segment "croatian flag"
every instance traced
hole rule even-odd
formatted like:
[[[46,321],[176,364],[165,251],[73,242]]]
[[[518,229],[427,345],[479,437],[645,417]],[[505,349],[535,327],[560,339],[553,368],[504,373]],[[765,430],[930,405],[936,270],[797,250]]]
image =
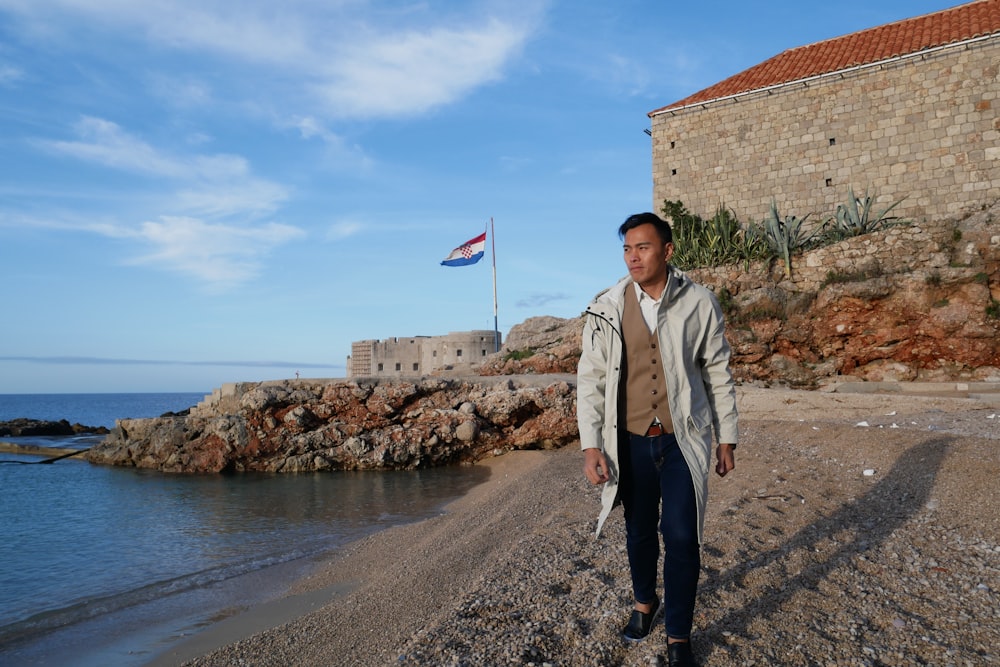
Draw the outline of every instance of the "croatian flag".
[[[466,242],[452,251],[441,263],[441,265],[448,266],[463,266],[477,263],[484,255],[485,248],[486,232]]]

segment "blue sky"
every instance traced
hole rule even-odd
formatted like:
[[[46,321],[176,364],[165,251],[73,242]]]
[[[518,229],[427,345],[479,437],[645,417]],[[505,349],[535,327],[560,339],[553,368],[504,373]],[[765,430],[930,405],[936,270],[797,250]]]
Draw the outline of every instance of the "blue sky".
[[[451,250],[495,222],[499,330],[503,333],[531,316],[575,317],[594,294],[624,274],[615,228],[631,213],[653,209],[648,113],[790,48],[957,5],[947,0],[844,0],[835,3],[629,0],[469,1],[263,0],[0,0],[0,278],[4,315],[0,328],[0,393],[208,391],[227,382],[302,377],[343,377],[351,340],[493,328],[491,257],[471,267],[449,268],[438,264]]]

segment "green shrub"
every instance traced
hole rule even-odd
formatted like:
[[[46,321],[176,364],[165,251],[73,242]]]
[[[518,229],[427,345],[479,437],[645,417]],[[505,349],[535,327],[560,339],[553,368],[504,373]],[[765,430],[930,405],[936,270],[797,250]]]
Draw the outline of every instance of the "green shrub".
[[[681,270],[736,264],[741,262],[748,266],[751,261],[764,258],[766,254],[764,247],[753,237],[749,236],[732,211],[721,204],[716,210],[713,216],[706,220],[688,210],[681,201],[665,200],[661,211],[671,221],[675,250],[672,263]]]
[[[521,360],[529,358],[535,354],[535,350],[532,348],[528,348],[524,349],[510,351],[505,355],[504,360]]]
[[[991,319],[1000,319],[1000,302],[993,298],[991,298],[990,303],[986,306],[985,311],[986,316]]]

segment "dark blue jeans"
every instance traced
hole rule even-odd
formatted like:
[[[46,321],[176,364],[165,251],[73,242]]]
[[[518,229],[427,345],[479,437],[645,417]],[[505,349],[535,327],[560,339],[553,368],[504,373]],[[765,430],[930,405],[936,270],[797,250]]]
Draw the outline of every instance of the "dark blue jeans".
[[[639,436],[629,433],[628,465],[621,466],[624,472],[621,498],[624,508],[627,536],[627,548],[635,599],[641,603],[651,602],[655,599],[661,535],[664,547],[663,569],[665,626],[668,637],[687,640],[691,632],[697,585],[700,571],[700,549],[698,539],[698,516],[693,484],[690,472],[673,434],[650,437]]]

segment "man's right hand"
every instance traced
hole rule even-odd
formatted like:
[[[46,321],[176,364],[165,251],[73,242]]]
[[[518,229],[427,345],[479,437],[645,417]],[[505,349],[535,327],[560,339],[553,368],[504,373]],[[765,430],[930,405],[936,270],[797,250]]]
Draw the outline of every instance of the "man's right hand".
[[[584,450],[585,461],[584,464],[584,473],[589,482],[593,485],[596,485],[607,482],[609,479],[607,462],[604,454],[599,448],[589,448]]]

